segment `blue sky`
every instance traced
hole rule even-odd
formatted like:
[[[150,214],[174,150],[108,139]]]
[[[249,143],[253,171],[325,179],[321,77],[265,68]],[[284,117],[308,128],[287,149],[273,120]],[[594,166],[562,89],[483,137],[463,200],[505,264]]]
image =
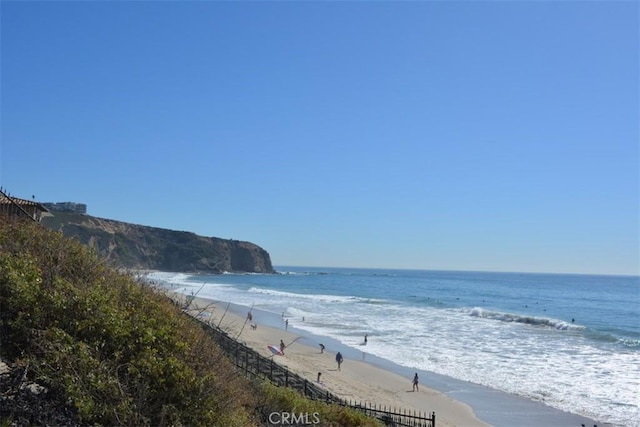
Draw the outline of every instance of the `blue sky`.
[[[1,2],[1,94],[0,184],[16,197],[87,203],[89,215],[205,235],[251,241],[268,250],[275,265],[640,274],[639,119],[639,2],[633,2],[121,2]]]

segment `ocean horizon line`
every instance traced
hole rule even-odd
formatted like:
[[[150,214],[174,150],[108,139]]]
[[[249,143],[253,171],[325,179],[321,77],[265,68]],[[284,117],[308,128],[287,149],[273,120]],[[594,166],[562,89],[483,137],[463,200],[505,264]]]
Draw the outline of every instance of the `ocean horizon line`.
[[[347,266],[307,265],[275,265],[274,263],[273,267],[278,274],[280,268],[291,268],[302,269],[306,268],[313,269],[352,270],[374,270],[397,271],[406,271],[444,273],[495,274],[509,274],[563,276],[617,277],[630,278],[636,278],[640,279],[640,272],[636,274],[610,273],[591,273],[569,272],[551,272],[519,271],[479,270],[464,270],[448,269],[426,268],[411,268],[389,267],[361,267]]]

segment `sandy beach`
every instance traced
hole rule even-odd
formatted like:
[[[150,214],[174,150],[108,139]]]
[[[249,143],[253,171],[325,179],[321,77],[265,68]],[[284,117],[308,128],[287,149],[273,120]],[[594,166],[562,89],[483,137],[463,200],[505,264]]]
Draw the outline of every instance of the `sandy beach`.
[[[227,304],[199,298],[194,298],[188,309],[188,313],[212,324],[218,325],[230,335],[267,357],[272,356],[266,345],[278,345],[282,339],[286,345],[285,356],[273,355],[275,361],[311,381],[317,382],[318,373],[321,373],[320,385],[332,393],[345,399],[427,413],[435,412],[438,426],[457,426],[462,427],[489,426],[477,418],[469,406],[427,387],[422,380],[418,391],[412,391],[412,377],[404,377],[360,360],[345,359],[339,371],[335,359],[336,352],[329,344],[321,354],[319,345],[315,347],[301,342],[304,336],[285,329],[284,322],[282,328],[271,327],[260,323],[260,312],[252,311],[253,323],[258,324],[256,329],[251,328],[246,318],[227,309]],[[184,301],[184,295],[177,293],[171,293],[173,298]]]

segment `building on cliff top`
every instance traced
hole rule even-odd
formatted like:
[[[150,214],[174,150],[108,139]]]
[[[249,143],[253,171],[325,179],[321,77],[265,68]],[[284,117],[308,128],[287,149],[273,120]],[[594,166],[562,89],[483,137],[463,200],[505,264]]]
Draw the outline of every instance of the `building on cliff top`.
[[[48,210],[53,211],[66,212],[70,212],[80,214],[87,214],[87,205],[82,203],[68,202],[56,202],[54,203],[48,202],[43,204]]]

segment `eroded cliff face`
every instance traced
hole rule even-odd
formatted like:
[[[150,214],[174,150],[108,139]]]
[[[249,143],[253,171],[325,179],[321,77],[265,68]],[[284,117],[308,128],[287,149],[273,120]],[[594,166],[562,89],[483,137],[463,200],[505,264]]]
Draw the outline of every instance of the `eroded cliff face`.
[[[211,273],[234,272],[275,273],[268,252],[253,243],[248,242],[200,236],[189,232],[170,230],[127,223],[94,217],[87,215],[56,212],[54,218],[46,218],[43,222],[46,226],[55,230],[61,230],[66,237],[75,238],[84,244],[94,249],[115,266],[130,269],[144,269],[179,272],[207,272]]]

